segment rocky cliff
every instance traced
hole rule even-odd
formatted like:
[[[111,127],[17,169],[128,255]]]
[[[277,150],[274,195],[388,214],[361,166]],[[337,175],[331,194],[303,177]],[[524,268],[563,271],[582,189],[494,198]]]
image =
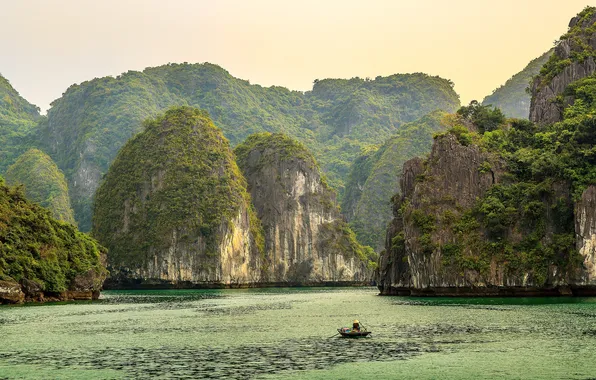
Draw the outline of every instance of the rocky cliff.
[[[20,303],[26,301],[51,301],[81,299],[97,299],[107,273],[105,266],[105,249],[87,235],[79,232],[74,226],[54,219],[47,210],[28,200],[20,188],[13,188],[5,185],[4,180],[0,176],[0,303]]]
[[[551,57],[542,68],[539,75],[534,78],[531,87],[532,97],[530,107],[530,120],[537,123],[553,123],[562,120],[563,112],[565,106],[573,103],[573,97],[565,96],[564,92],[571,83],[580,79],[596,73],[596,30],[594,26],[596,22],[596,8],[588,7],[569,22],[569,31],[560,38]]]
[[[596,283],[596,186],[591,185],[583,192],[580,200],[575,205],[575,227],[577,248],[583,262],[583,270],[581,276],[576,283],[583,285],[592,285]]]
[[[10,185],[15,185],[20,184],[24,186],[26,196],[31,200],[50,210],[54,218],[73,224],[76,224],[73,211],[71,207],[67,183],[63,174],[49,156],[37,149],[31,149],[19,156],[14,164],[9,167],[5,175],[6,182]]]
[[[511,174],[505,170],[506,163],[498,156],[475,144],[463,145],[452,132],[438,137],[427,160],[416,159],[406,162],[401,183],[403,195],[394,201],[395,217],[387,232],[386,252],[381,258],[379,266],[379,284],[382,294],[442,295],[533,295],[582,293],[581,285],[589,285],[594,278],[582,282],[577,280],[583,271],[573,246],[571,223],[573,208],[568,184],[549,181],[536,187],[530,185],[511,182]],[[584,219],[583,224],[589,226],[590,222]]]
[[[165,114],[144,123],[144,131],[126,144],[111,167],[97,193],[94,210],[93,235],[108,248],[108,263],[111,275],[105,285],[111,287],[152,286],[191,287],[248,284],[261,281],[264,254],[260,224],[254,215],[245,181],[236,164],[229,144],[204,111],[188,107],[179,107],[168,110]]]
[[[500,112],[474,102],[458,111],[451,129],[436,137],[431,154],[424,162],[418,160],[405,163],[402,184],[402,197],[394,198],[394,219],[387,233],[385,254],[380,259],[378,278],[382,294],[446,295],[575,295],[596,294],[596,277],[594,271],[595,193],[596,163],[593,115],[596,110],[596,78],[589,76],[593,49],[592,45],[596,8],[587,8],[570,22],[570,29],[532,85],[532,118],[536,123],[513,119],[505,120]],[[545,100],[548,92],[557,99]]]
[[[363,282],[370,280],[372,272],[370,265],[374,255],[371,249],[360,246],[353,233],[344,221],[335,201],[335,195],[321,176],[318,165],[313,157],[303,145],[282,134],[263,133],[252,135],[235,149],[239,165],[248,181],[248,187],[258,216],[262,223],[264,229],[268,282],[281,283],[319,283],[329,281]]]

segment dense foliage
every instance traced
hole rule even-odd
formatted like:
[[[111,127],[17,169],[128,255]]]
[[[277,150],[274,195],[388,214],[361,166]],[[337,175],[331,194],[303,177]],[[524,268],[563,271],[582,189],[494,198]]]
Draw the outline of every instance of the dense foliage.
[[[42,152],[36,149],[31,149],[17,158],[15,163],[8,168],[5,176],[6,182],[10,185],[15,185],[20,184],[24,185],[27,198],[50,210],[54,218],[73,224],[75,224],[74,215],[70,202],[67,183],[63,174],[49,156]]]
[[[492,131],[498,128],[501,124],[505,122],[505,117],[500,109],[490,106],[484,106],[474,100],[467,106],[463,106],[457,111],[457,115],[464,121],[468,121],[477,128],[480,133]]]
[[[440,111],[436,111],[414,122],[404,125],[399,132],[390,138],[381,146],[377,149],[373,147],[364,150],[359,158],[355,161],[347,181],[345,195],[342,202],[342,209],[347,216],[360,242],[373,247],[379,252],[383,247],[386,227],[392,217],[390,202],[393,195],[399,192],[399,180],[401,176],[404,162],[416,156],[423,156],[430,151],[433,140],[433,135],[443,129],[443,118],[447,115]]]
[[[71,283],[78,275],[85,275],[90,271],[95,271],[97,278],[104,279],[105,268],[101,265],[100,255],[106,251],[94,240],[85,234],[81,233],[72,225],[52,218],[49,211],[28,200],[20,187],[8,187],[0,176],[0,280],[23,282],[28,281],[34,283],[46,292],[62,292],[68,290]],[[97,284],[96,289],[100,288],[101,284]]]
[[[143,123],[144,131],[126,143],[113,163],[96,195],[93,219],[93,235],[109,249],[110,261],[126,267],[135,268],[144,265],[149,251],[172,245],[172,233],[176,230],[178,241],[200,241],[197,247],[210,257],[216,257],[222,237],[222,225],[226,226],[238,216],[241,207],[246,207],[251,215],[251,230],[258,248],[262,250],[262,232],[250,204],[250,198],[246,190],[246,182],[235,162],[235,158],[227,140],[213,124],[206,112],[190,107],[174,107],[154,119],[149,119]]]
[[[6,79],[0,75],[0,173],[3,173],[6,169],[16,158],[20,154],[25,150],[29,143],[28,140],[31,132],[37,124],[38,118],[40,120],[39,109],[22,98]]]
[[[305,162],[312,168],[319,169],[317,162],[313,156],[303,144],[281,133],[274,133],[264,132],[251,135],[234,149],[237,161],[240,167],[247,167],[250,153],[256,151],[260,151],[259,164],[264,165],[275,161],[296,160],[301,160]]]
[[[483,105],[491,105],[500,109],[507,117],[523,119],[528,119],[530,104],[530,95],[527,90],[533,77],[539,73],[542,67],[548,60],[553,53],[553,48],[539,57],[533,60],[520,72],[512,76],[505,84],[494,90],[491,95],[486,96],[482,102]]]
[[[48,114],[49,122],[44,124],[40,140],[42,149],[50,154],[68,178],[76,217],[82,229],[88,229],[91,215],[90,203],[94,188],[122,145],[139,130],[140,121],[172,105],[188,105],[207,110],[215,123],[234,146],[255,132],[282,132],[304,143],[319,161],[332,186],[342,195],[344,182],[351,163],[365,146],[380,143],[400,129],[403,124],[417,119],[434,110],[454,111],[460,104],[451,81],[418,73],[368,79],[353,78],[349,80],[329,79],[315,81],[312,91],[304,93],[274,86],[266,88],[232,76],[225,70],[215,65],[206,64],[171,64],[147,69],[142,72],[129,72],[115,78],[101,78],[70,87],[61,98],[54,102]],[[84,188],[80,179],[73,188],[76,175],[97,178]]]

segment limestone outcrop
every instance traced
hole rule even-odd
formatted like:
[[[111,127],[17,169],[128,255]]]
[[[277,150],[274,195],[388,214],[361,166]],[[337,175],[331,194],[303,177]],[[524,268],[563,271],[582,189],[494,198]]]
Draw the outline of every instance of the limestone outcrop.
[[[369,264],[373,250],[361,246],[343,219],[336,204],[335,195],[321,176],[317,163],[303,145],[282,134],[261,133],[253,135],[235,149],[239,165],[248,181],[248,187],[258,216],[263,226],[267,261],[267,282],[282,283],[359,282],[364,282],[371,279],[372,273]]]
[[[157,286],[162,287],[208,287],[255,283],[260,281],[263,262],[262,240],[260,225],[253,212],[245,181],[237,166],[228,142],[213,124],[206,112],[188,107],[171,108],[163,115],[144,124],[145,130],[125,145],[107,174],[97,193],[93,223],[93,234],[108,247],[108,267],[111,273],[105,287]]]

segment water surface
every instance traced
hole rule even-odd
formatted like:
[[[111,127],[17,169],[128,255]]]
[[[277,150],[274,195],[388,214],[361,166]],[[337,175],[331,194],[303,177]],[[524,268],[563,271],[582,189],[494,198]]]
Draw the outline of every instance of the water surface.
[[[122,291],[105,291],[100,301],[0,307],[0,378],[199,378],[350,379],[441,378],[464,379],[495,378],[596,379],[596,298],[433,298],[379,297],[375,288],[295,288],[291,289]],[[333,336],[338,327],[350,325],[355,317],[373,332],[372,337],[363,339],[344,339]]]

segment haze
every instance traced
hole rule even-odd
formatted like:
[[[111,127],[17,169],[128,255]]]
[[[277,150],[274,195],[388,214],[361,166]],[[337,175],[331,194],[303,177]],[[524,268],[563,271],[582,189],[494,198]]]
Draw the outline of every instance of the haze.
[[[569,19],[588,5],[595,5],[596,1],[576,0],[557,1],[551,0],[520,1],[420,0],[416,1],[386,0],[303,0],[296,2],[275,0],[129,1],[118,0],[88,1],[23,1],[3,0],[0,38],[3,54],[0,64],[0,71],[24,97],[44,110],[72,84],[100,77],[172,62],[210,62],[222,66],[234,76],[267,86],[278,85],[297,90],[310,90],[314,79],[386,76],[394,73],[421,72],[452,79],[463,103],[486,96],[529,62],[553,46],[553,42],[566,31]]]

